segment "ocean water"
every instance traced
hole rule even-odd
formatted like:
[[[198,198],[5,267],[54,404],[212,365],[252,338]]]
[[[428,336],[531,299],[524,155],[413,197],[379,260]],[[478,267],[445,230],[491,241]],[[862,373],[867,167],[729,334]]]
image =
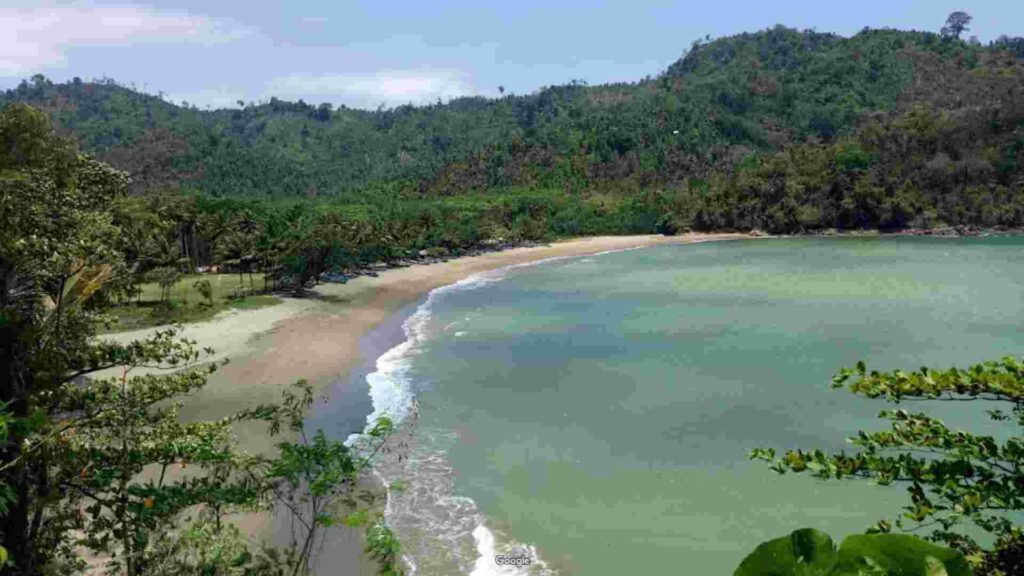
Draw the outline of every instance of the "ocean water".
[[[401,438],[403,458],[385,457],[377,471],[390,490],[386,516],[401,541],[406,561],[417,575],[565,574],[618,575],[642,568],[647,573],[730,574],[742,557],[760,542],[809,525],[839,537],[895,515],[906,497],[901,489],[857,482],[827,483],[792,475],[780,477],[745,456],[753,447],[843,449],[852,433],[885,426],[875,415],[886,405],[828,388],[831,374],[862,359],[881,369],[960,365],[1024,352],[1024,238],[773,239],[666,246],[549,261],[502,270],[434,291],[404,322],[404,342],[382,355],[367,379],[375,417],[385,413],[410,425]],[[924,406],[956,425],[996,430],[973,405]],[[526,566],[498,565],[496,555],[530,559]]]

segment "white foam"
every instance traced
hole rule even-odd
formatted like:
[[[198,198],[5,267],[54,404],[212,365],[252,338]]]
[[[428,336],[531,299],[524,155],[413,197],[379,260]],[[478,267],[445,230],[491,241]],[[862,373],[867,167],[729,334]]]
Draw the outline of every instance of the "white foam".
[[[529,576],[533,574],[552,574],[549,568],[539,557],[534,546],[510,546],[500,551],[494,534],[481,522],[472,533],[479,555],[470,576]],[[495,557],[500,553],[507,556],[517,556],[524,555],[530,558],[530,564],[523,566],[498,565]]]
[[[367,376],[373,411],[367,418],[366,431],[370,430],[381,417],[387,416],[398,426],[415,412],[415,388],[409,373],[412,358],[422,352],[421,346],[430,336],[430,322],[433,305],[441,297],[451,292],[478,288],[499,281],[514,269],[578,257],[574,256],[558,256],[510,266],[468,277],[456,283],[438,288],[430,292],[425,300],[403,324],[406,340],[381,355],[376,362],[376,370]],[[484,517],[472,500],[450,494],[450,487],[438,489],[431,497],[444,508],[460,512],[463,518],[470,518],[475,525],[471,532],[477,555],[470,572],[471,576],[525,576],[533,574],[551,574],[552,572],[538,556],[535,547],[512,542],[500,544],[495,535],[484,523]],[[389,480],[375,468],[374,472],[386,488],[385,520],[394,527],[396,510]],[[497,554],[514,555],[528,555],[531,560],[529,567],[499,566],[495,561]],[[453,533],[439,536],[450,542],[469,536],[468,526],[447,526]],[[418,569],[415,559],[407,553],[402,556],[410,575],[416,574]],[[443,455],[425,455],[424,464],[433,464],[435,468],[443,468],[448,462],[437,462]],[[366,435],[354,434],[347,439],[347,444],[357,446]],[[604,254],[635,249],[627,248],[597,253]],[[466,333],[457,332],[456,337]],[[439,527],[430,522],[433,528]]]
[[[364,432],[369,431],[381,417],[388,417],[397,424],[409,416],[413,406],[414,392],[408,374],[410,359],[421,352],[419,347],[428,337],[427,330],[433,305],[438,298],[450,292],[474,289],[499,281],[512,269],[563,259],[568,257],[554,257],[526,263],[512,265],[488,272],[472,275],[455,283],[434,289],[428,294],[427,298],[402,325],[406,340],[390,349],[377,359],[375,371],[367,376],[373,411],[367,417],[367,425]],[[364,435],[355,433],[346,441],[351,445],[357,442]]]
[[[381,417],[387,417],[397,424],[405,420],[410,414],[413,407],[414,393],[408,374],[410,359],[421,352],[419,347],[428,337],[427,330],[433,304],[439,296],[452,291],[476,288],[496,281],[499,277],[493,278],[482,275],[474,275],[453,284],[438,288],[430,292],[427,298],[403,324],[403,329],[406,339],[380,356],[375,363],[375,371],[366,377],[369,387],[373,410],[367,417],[367,423],[364,433],[370,430]],[[363,434],[353,434],[348,438],[347,443],[353,445],[363,438]]]

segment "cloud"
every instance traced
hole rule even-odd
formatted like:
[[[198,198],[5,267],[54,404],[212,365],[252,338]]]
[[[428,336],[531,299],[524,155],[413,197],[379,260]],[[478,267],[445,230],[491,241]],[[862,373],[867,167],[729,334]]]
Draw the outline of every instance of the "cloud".
[[[388,107],[410,103],[423,104],[465,96],[476,95],[480,93],[466,78],[463,72],[453,69],[438,69],[427,68],[410,70],[385,70],[367,74],[292,75],[274,78],[267,84],[265,95],[288,99],[321,100],[363,108],[372,108],[382,104]]]
[[[114,6],[102,7],[83,4],[63,5],[47,5],[23,8],[0,7],[0,75],[13,76],[67,65],[69,51],[75,47],[88,46],[129,46],[140,43],[188,43],[211,44],[230,42],[248,34],[248,30],[204,17],[185,13],[159,12],[149,8],[133,6]]]

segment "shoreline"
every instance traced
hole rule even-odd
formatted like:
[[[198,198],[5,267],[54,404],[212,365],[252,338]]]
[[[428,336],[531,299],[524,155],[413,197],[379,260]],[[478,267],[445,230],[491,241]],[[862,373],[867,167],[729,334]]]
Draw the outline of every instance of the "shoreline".
[[[317,399],[310,411],[310,425],[340,439],[362,430],[374,409],[365,376],[374,370],[377,358],[406,339],[402,325],[432,291],[473,276],[546,260],[577,257],[661,245],[689,244],[710,241],[772,237],[768,234],[726,233],[704,234],[591,237],[561,241],[546,245],[513,248],[382,270],[375,276],[359,276],[344,284],[320,284],[301,298],[284,298],[284,303],[263,309],[229,312],[204,322],[186,325],[181,334],[216,352],[210,360],[231,359],[210,377],[208,386],[186,402],[181,414],[186,418],[215,419],[253,404],[279,401],[281,391],[300,378],[310,381]],[[320,567],[333,570],[343,565],[354,574],[374,574],[374,565],[364,557],[362,531],[348,529],[330,535]],[[272,541],[277,530],[264,514],[240,514],[235,521],[252,538]],[[263,429],[244,426],[237,432],[243,449],[259,453],[273,446]],[[119,340],[135,339],[164,327],[104,335]],[[841,234],[837,236],[889,236],[874,234]],[[827,233],[814,237],[834,237]]]
[[[401,324],[432,291],[478,274],[549,259],[566,258],[661,245],[755,238],[747,233],[584,237],[535,246],[521,247],[452,258],[446,261],[381,270],[377,276],[361,276],[342,284],[320,284],[300,298],[283,298],[284,302],[266,309],[230,311],[207,321],[183,326],[181,336],[194,340],[199,348],[212,348],[215,353],[203,361],[231,360],[211,375],[206,386],[187,400],[180,413],[184,419],[218,419],[244,408],[279,401],[281,392],[300,378],[312,384],[316,401],[310,412],[310,424],[338,437],[362,431],[373,408],[365,378],[379,356],[406,339]],[[330,535],[319,567],[332,574],[342,565],[347,573],[375,575],[375,564],[364,556],[362,529],[344,529]],[[235,523],[253,540],[278,541],[280,533],[266,514],[243,513],[235,516]],[[235,428],[242,450],[264,453],[274,444],[262,425],[247,423]],[[165,326],[104,335],[105,340],[130,341],[169,327]],[[357,430],[343,429],[358,423]],[[332,407],[327,415],[324,406]]]
[[[374,276],[360,276],[344,284],[320,284],[301,298],[283,298],[283,303],[267,308],[226,312],[206,321],[183,326],[182,336],[195,340],[199,347],[213,347],[215,355],[205,360],[231,359],[211,376],[207,387],[186,401],[181,414],[186,419],[215,419],[255,404],[279,401],[281,392],[298,379],[309,380],[317,399],[310,412],[310,424],[340,438],[362,430],[373,409],[365,376],[374,370],[377,358],[407,339],[402,325],[432,291],[473,276],[546,260],[576,257],[662,245],[677,245],[712,241],[766,238],[772,235],[752,233],[701,234],[589,237],[452,258],[448,260],[387,269]],[[376,574],[374,564],[363,555],[364,540],[361,529],[348,529],[329,535],[320,567],[330,574],[343,566],[349,574]],[[238,514],[233,521],[254,540],[273,541],[278,532],[266,514]],[[273,446],[263,428],[242,427],[237,432],[243,449],[259,453]],[[169,327],[165,326],[105,335],[101,338],[128,341]],[[840,237],[905,236],[876,234],[836,234]],[[836,237],[826,233],[802,237]]]
[[[232,311],[207,321],[184,326],[181,335],[196,341],[198,348],[212,347],[216,353],[203,361],[231,360],[210,377],[208,386],[187,402],[182,414],[187,418],[217,418],[248,405],[278,401],[281,391],[298,379],[305,379],[314,387],[318,406],[329,399],[344,399],[353,393],[349,375],[360,366],[371,366],[375,358],[367,358],[366,353],[381,353],[399,342],[380,342],[364,352],[365,340],[377,328],[407,307],[416,304],[436,288],[453,284],[470,276],[547,259],[591,255],[602,252],[669,244],[683,244],[716,240],[753,238],[746,233],[588,237],[455,258],[443,262],[386,269],[376,277],[358,277],[344,284],[319,284],[301,298],[283,298],[283,304],[250,311]],[[129,341],[169,327],[165,326],[105,335],[106,340]],[[259,450],[270,446],[249,434],[241,438],[246,449]],[[400,320],[391,334],[400,338]]]

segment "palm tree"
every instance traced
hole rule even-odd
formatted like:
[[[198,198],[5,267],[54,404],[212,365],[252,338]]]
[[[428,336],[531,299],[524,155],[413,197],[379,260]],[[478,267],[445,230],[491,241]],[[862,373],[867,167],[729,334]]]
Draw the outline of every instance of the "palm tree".
[[[276,290],[276,271],[280,263],[280,258],[287,252],[288,230],[286,221],[275,218],[269,218],[261,229],[256,244],[256,252],[261,263],[264,276],[264,292],[268,291],[268,275],[272,280],[274,285],[272,290]]]
[[[248,235],[253,235],[260,229],[260,223],[253,217],[252,213],[247,210],[245,210],[236,217],[233,223],[236,230],[241,233]]]
[[[227,217],[221,212],[201,213],[198,218],[197,225],[198,230],[206,244],[210,245],[211,259],[216,255],[218,242],[223,235],[229,230],[230,226]]]
[[[256,240],[254,236],[236,232],[224,236],[218,246],[217,259],[224,263],[237,266],[240,280],[240,293],[244,285],[244,271],[255,257],[256,249]],[[250,283],[251,289],[253,284],[250,271]]]

